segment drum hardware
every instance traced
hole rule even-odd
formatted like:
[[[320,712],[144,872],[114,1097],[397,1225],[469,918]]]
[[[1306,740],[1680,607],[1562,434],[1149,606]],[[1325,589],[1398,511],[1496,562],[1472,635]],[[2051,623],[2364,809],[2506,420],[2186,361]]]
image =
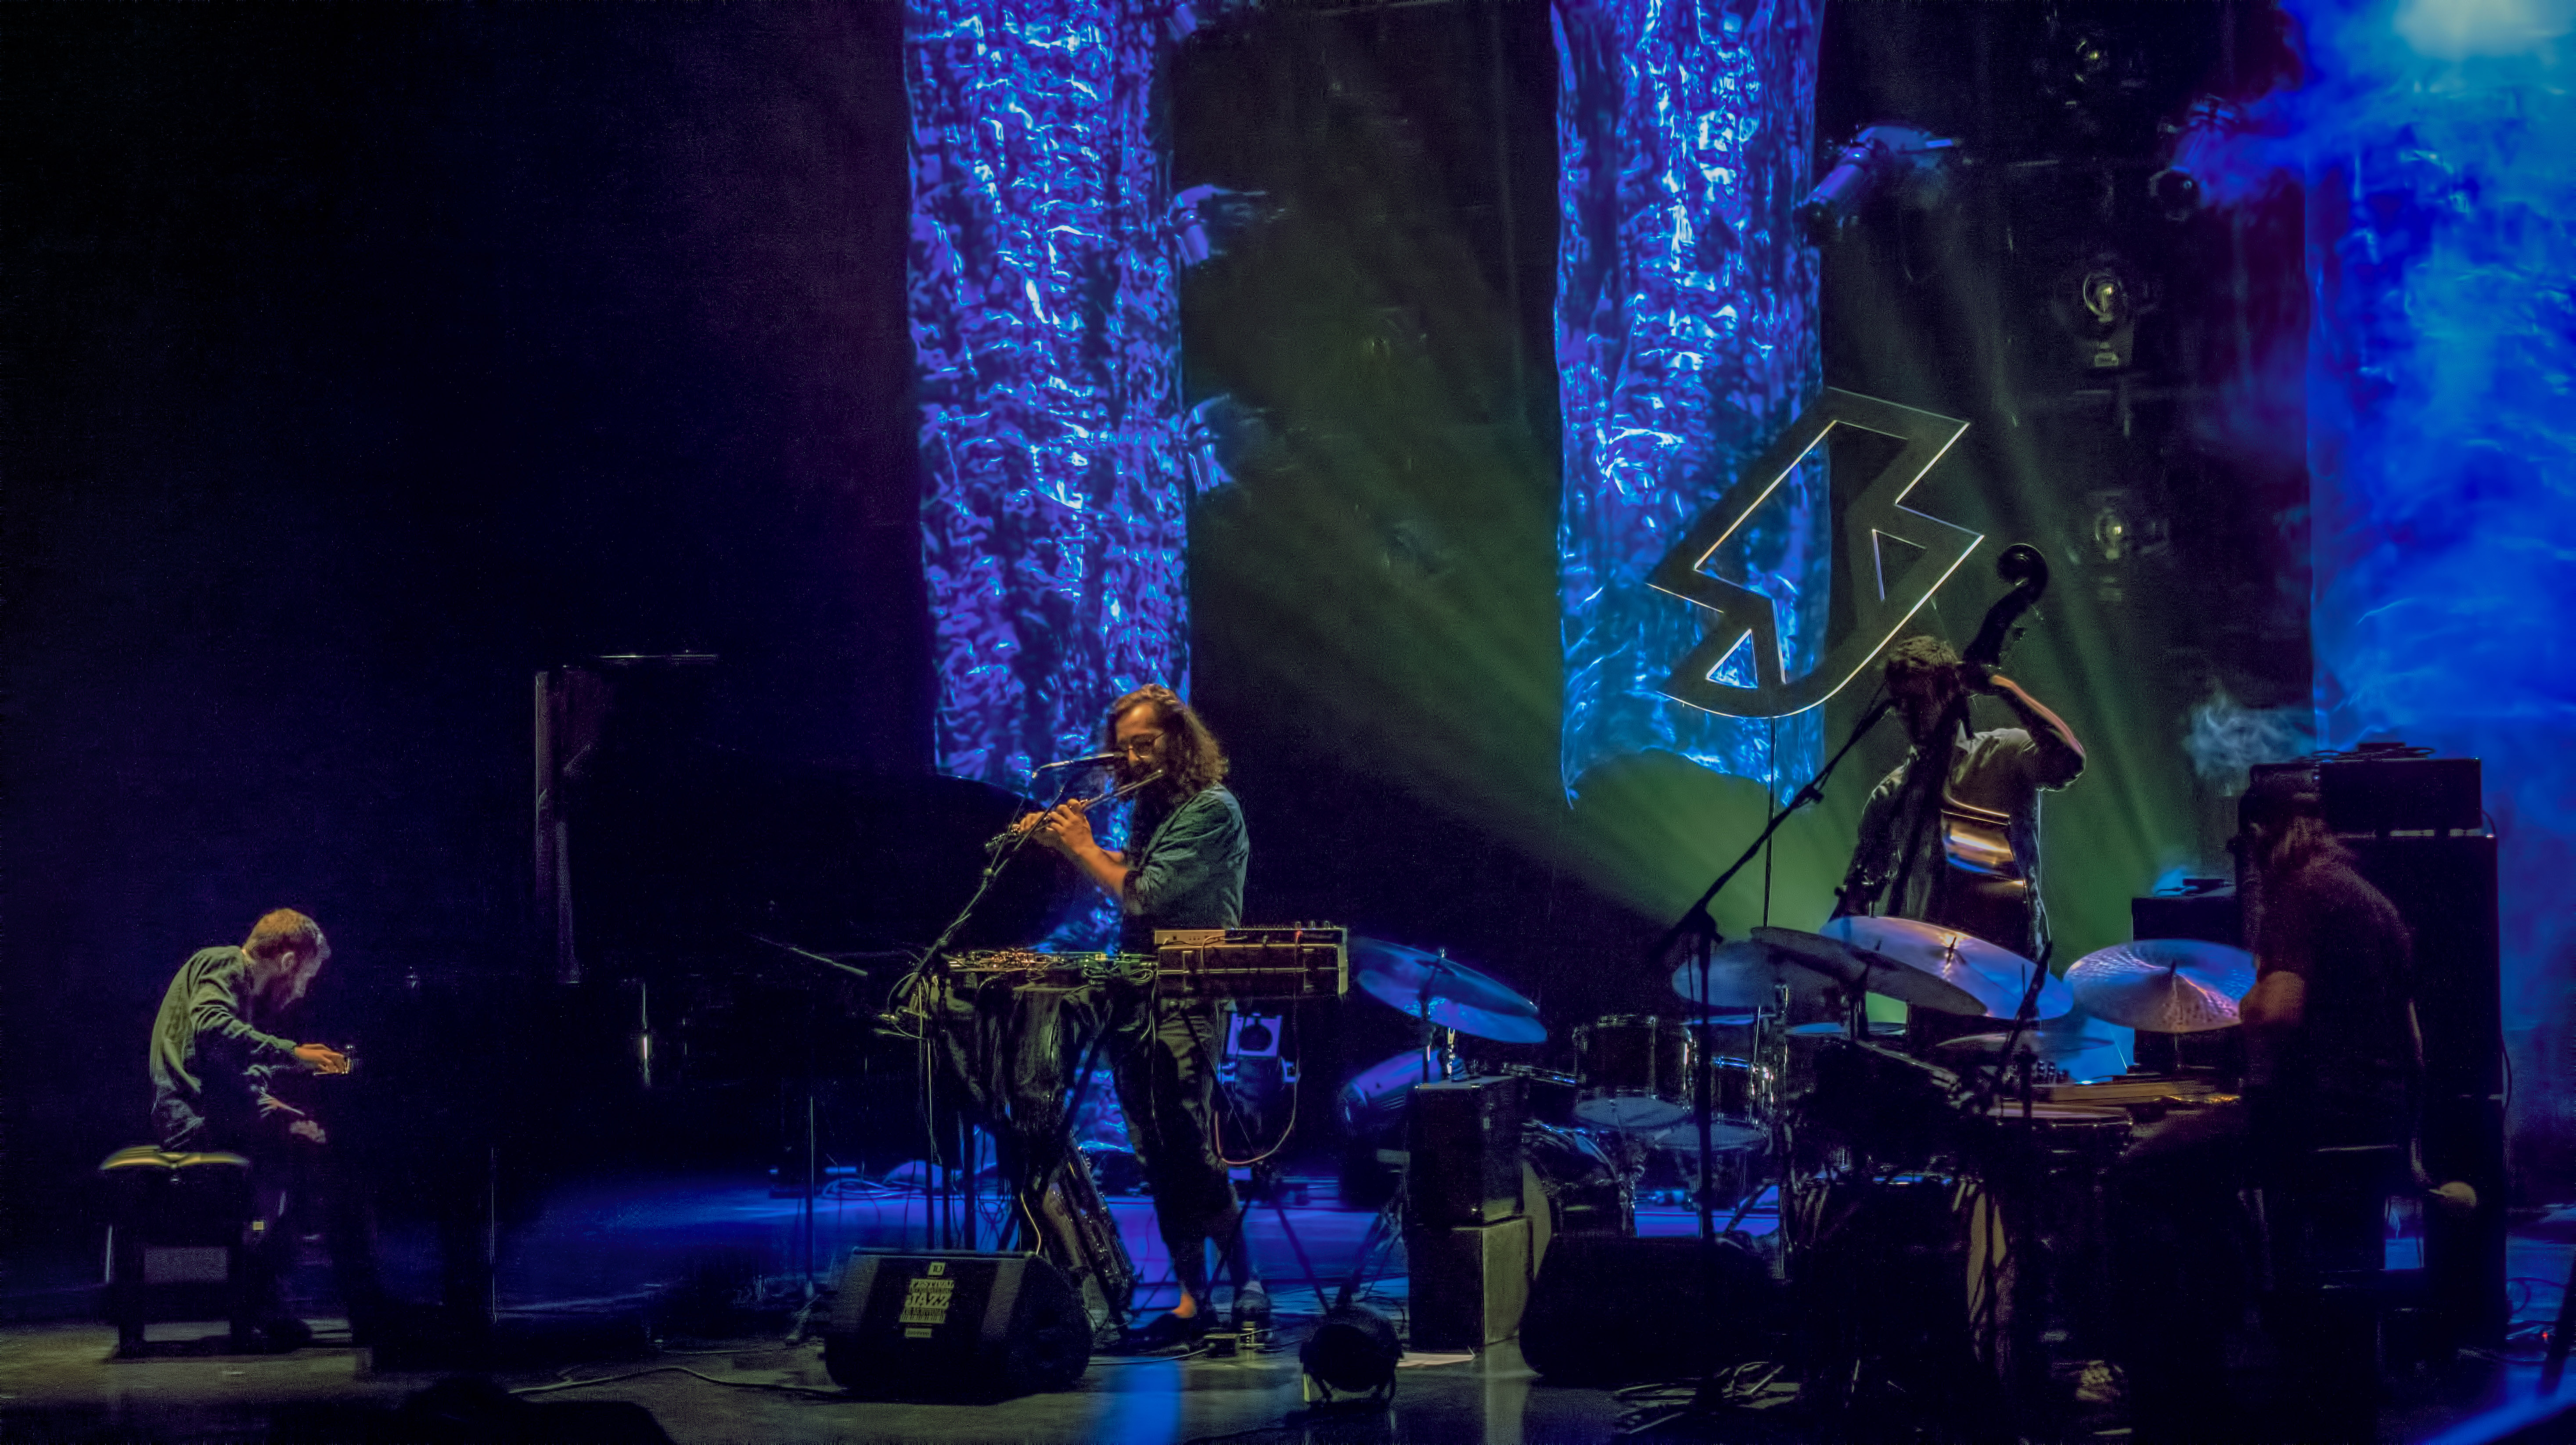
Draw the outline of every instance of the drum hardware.
[[[2200,1033],[2236,1025],[2240,1001],[2256,981],[2252,954],[2227,945],[2191,939],[2148,939],[2110,947],[2086,956],[2068,969],[2067,980],[2078,1003],[2094,1016],[2121,1026],[2167,1034]]]

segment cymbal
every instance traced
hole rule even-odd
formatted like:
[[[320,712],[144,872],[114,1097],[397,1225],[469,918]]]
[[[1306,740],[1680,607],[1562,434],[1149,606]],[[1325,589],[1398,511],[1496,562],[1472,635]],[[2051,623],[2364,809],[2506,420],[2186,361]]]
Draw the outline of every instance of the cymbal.
[[[2037,1030],[2024,1030],[2012,1044],[2016,1055],[2026,1054],[2047,1062],[2061,1062],[2101,1048],[2112,1047],[2116,1041],[2103,1036],[2087,1034],[2063,1034]],[[1993,1032],[1956,1037],[1933,1045],[1934,1051],[1990,1057],[2003,1051],[2009,1033]]]
[[[2067,980],[2085,1011],[2108,1022],[2153,1032],[2190,1033],[2216,1030],[2238,1023],[2238,1003],[2255,982],[2254,956],[2242,949],[2198,940],[2152,939],[2113,946],[2086,956],[2068,970]]]
[[[1851,915],[1830,921],[1821,933],[1849,944],[1894,970],[1857,980],[1868,989],[1942,1012],[1973,1016],[2012,1017],[2038,965],[2006,949],[1960,931],[1904,918]],[[2036,1013],[2041,1020],[2064,1014],[2075,1005],[2074,995],[2064,982],[2043,972]]]
[[[1798,1038],[1840,1038],[1849,1036],[1847,1026],[1840,1021],[1819,1021],[1790,1026],[1784,1031],[1788,1036]],[[1906,1026],[1902,1021],[1884,1020],[1871,1020],[1868,1033],[1873,1038],[1899,1037],[1906,1033]]]
[[[1794,998],[1819,997],[1829,983],[1867,967],[1866,961],[1846,946],[1810,933],[1759,926],[1748,936],[1716,948],[1708,964],[1704,990],[1702,965],[1694,958],[1677,966],[1671,979],[1674,992],[1692,1003],[1723,1010],[1770,1007],[1776,1002],[1778,985],[1787,983]]]
[[[1536,1005],[1495,978],[1442,955],[1382,940],[1354,937],[1348,943],[1356,980],[1365,993],[1412,1017],[1428,1016],[1430,1023],[1478,1037],[1509,1043],[1538,1043],[1547,1039],[1547,1028],[1536,1018]]]

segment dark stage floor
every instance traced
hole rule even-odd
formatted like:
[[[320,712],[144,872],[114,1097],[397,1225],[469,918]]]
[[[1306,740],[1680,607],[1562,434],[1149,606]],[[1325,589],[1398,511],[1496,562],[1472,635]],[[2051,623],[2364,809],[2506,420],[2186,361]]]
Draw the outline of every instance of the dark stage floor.
[[[370,1354],[326,1324],[315,1345],[283,1357],[227,1355],[219,1323],[155,1325],[149,1358],[116,1360],[112,1328],[83,1319],[32,1320],[0,1328],[0,1442],[141,1440],[670,1439],[689,1445],[764,1441],[1247,1441],[1417,1442],[1610,1441],[1637,1425],[1662,1438],[1799,1441],[1850,1438],[1803,1426],[1793,1407],[1666,1423],[1668,1396],[1551,1384],[1534,1376],[1510,1341],[1482,1352],[1408,1355],[1390,1407],[1345,1414],[1313,1409],[1302,1400],[1294,1350],[1319,1311],[1278,1212],[1263,1206],[1253,1223],[1282,1318],[1271,1348],[1252,1357],[1096,1359],[1078,1390],[987,1405],[897,1405],[839,1399],[814,1340],[789,1344],[789,1306],[803,1294],[800,1202],[736,1180],[659,1181],[569,1188],[504,1244],[500,1303],[506,1340],[527,1342],[482,1375],[481,1396],[440,1361]],[[2535,1394],[2539,1350],[2530,1346],[2391,1379],[2382,1439],[2428,1441],[2485,1409]],[[852,1184],[817,1210],[816,1258],[829,1261],[851,1246],[923,1242],[921,1197]],[[2518,1322],[2552,1319],[2576,1242],[2576,1217],[2548,1217],[2518,1230],[2511,1249]],[[1314,1271],[1332,1282],[1349,1271],[1372,1216],[1319,1204],[1290,1205],[1285,1216]],[[1142,1199],[1112,1202],[1155,1304],[1169,1299],[1168,1268]],[[427,1239],[394,1230],[382,1243],[390,1278],[419,1298],[432,1270]],[[1405,1294],[1400,1253],[1369,1291],[1372,1302],[1400,1317]],[[298,1280],[317,1318],[330,1309],[326,1269],[309,1267]],[[1691,1216],[1671,1208],[1642,1214],[1643,1231],[1688,1234]],[[2124,1439],[2113,1412],[2059,1438]],[[1309,1181],[1310,1198],[1329,1202],[1331,1184]],[[22,1294],[17,1314],[42,1313]]]

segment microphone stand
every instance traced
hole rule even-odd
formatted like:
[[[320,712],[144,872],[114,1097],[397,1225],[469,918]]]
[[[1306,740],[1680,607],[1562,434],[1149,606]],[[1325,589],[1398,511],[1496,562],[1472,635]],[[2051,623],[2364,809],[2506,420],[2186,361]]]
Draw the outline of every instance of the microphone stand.
[[[895,993],[906,1002],[891,1005],[890,1011],[910,1006],[922,1024],[917,1042],[921,1055],[922,1101],[935,1164],[945,1165],[932,1098],[933,1067],[929,1055],[929,1014],[919,992],[934,977],[944,974],[949,948],[1009,863],[1022,852],[1035,833],[1034,828],[1006,831],[987,842],[988,862],[972,896],[922,955]],[[1160,780],[1166,771],[1159,768],[1084,804],[1086,808],[1118,801]],[[1064,803],[1081,768],[1068,769],[1053,798],[1041,812],[1050,812]],[[940,1198],[943,1219],[957,1184],[953,1167],[942,1173]],[[970,1157],[967,1208],[972,1209],[972,1161]],[[942,1228],[942,1247],[951,1243]],[[971,1127],[965,1138],[971,1149]]]
[[[1710,1111],[1714,1089],[1712,1039],[1707,1021],[1715,948],[1723,939],[1708,908],[1711,902],[1767,845],[1794,812],[1822,799],[1824,787],[1848,754],[1894,707],[1893,697],[1882,697],[1864,713],[1840,747],[1797,793],[1771,813],[1764,827],[1664,933],[1648,952],[1651,959],[1666,959],[1674,947],[1688,939],[1699,978],[1698,1062],[1694,1070],[1695,1113],[1701,1152],[1697,1202],[1700,1234],[1704,1242],[1714,1242],[1712,1134]]]
[[[1716,1310],[1718,1281],[1715,1219],[1712,1109],[1715,1084],[1710,1000],[1715,950],[1722,937],[1709,910],[1710,903],[1767,845],[1791,815],[1807,805],[1821,801],[1826,783],[1857,744],[1895,707],[1894,696],[1881,696],[1858,719],[1847,738],[1811,779],[1786,802],[1773,810],[1759,833],[1660,937],[1648,955],[1659,962],[1685,939],[1690,941],[1699,981],[1696,1064],[1694,1068],[1693,1109],[1700,1152],[1696,1203],[1699,1233],[1703,1309]],[[1714,1380],[1714,1361],[1704,1358],[1698,1407],[1715,1403],[1706,1398]],[[1785,1160],[1774,1160],[1783,1170],[1781,1210],[1786,1221]]]

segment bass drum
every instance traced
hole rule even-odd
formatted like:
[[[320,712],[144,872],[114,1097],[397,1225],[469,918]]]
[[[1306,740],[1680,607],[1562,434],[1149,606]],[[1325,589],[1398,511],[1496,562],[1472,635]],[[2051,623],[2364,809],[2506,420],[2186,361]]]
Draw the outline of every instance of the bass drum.
[[[1538,1191],[1532,1210],[1534,1217],[1542,1204],[1553,1234],[1635,1234],[1633,1193],[1617,1162],[1591,1133],[1525,1120],[1521,1137],[1528,1179]]]

